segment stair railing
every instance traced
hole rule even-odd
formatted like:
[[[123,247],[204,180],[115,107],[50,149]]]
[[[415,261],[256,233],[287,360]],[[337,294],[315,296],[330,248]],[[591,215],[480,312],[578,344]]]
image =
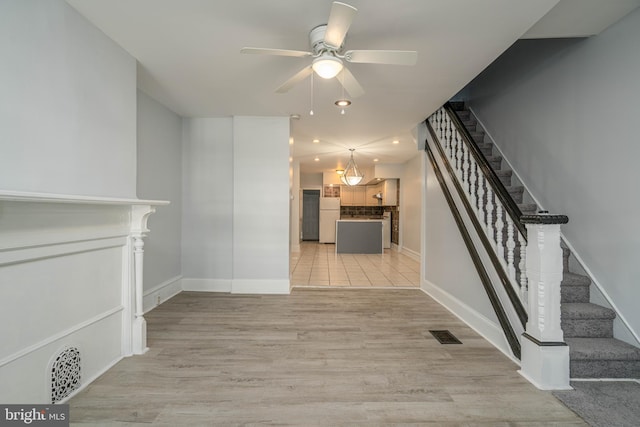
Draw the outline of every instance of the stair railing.
[[[444,160],[451,176],[457,177],[456,186],[468,213],[474,216],[472,221],[508,296],[513,307],[525,328],[522,338],[521,374],[541,389],[569,389],[569,350],[564,340],[560,322],[560,286],[562,279],[562,260],[560,244],[560,225],[569,222],[565,215],[523,215],[469,133],[448,102],[425,121],[434,142],[434,146]],[[515,254],[519,254],[519,261],[516,265]]]
[[[489,240],[502,268],[506,272],[508,284],[511,288],[506,290],[511,297],[514,291],[522,307],[527,306],[527,278],[525,273],[527,237],[526,227],[521,221],[522,212],[510,196],[506,188],[489,164],[470,134],[455,113],[451,105],[447,103],[427,119],[444,149],[444,154],[452,166],[477,217],[481,222],[485,235]],[[523,307],[522,312],[526,321],[526,314]]]

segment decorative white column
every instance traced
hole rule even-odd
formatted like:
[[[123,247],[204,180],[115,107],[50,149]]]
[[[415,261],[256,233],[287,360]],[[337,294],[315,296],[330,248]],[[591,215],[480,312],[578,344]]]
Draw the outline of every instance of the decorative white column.
[[[522,336],[521,374],[540,389],[547,390],[556,390],[571,389],[569,382],[570,375],[569,366],[569,348],[564,341],[561,325],[560,288],[563,273],[562,252],[560,245],[560,225],[568,222],[567,216],[543,214],[539,215],[525,215],[520,219],[527,227],[528,242],[526,252],[526,272],[528,280],[528,321],[526,325],[526,331]]]
[[[145,233],[149,231],[147,227],[148,216],[155,212],[155,207],[148,205],[133,205],[131,212],[131,238],[133,242],[133,286],[134,290],[133,295],[134,317],[132,325],[132,350],[133,354],[144,354],[148,349],[146,342],[146,320],[144,319],[143,302],[143,269],[144,241]]]

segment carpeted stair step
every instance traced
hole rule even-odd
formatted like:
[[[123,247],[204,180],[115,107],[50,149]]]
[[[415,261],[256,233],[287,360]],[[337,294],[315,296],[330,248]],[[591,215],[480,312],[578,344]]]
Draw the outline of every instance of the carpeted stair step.
[[[450,103],[453,109],[458,112],[462,110],[464,110],[465,106],[464,105],[464,101],[450,101]]]
[[[487,160],[489,164],[494,171],[496,170],[500,170],[501,169],[502,157],[500,156],[486,156]]]
[[[569,272],[565,269],[562,282],[561,283],[561,303],[588,303],[590,298],[590,287],[591,281],[589,277]]]
[[[565,337],[581,337],[604,338],[609,338],[613,336],[613,321],[616,316],[615,311],[595,304],[587,303],[565,303],[561,305],[561,325]]]
[[[624,342],[613,338],[565,338],[566,343],[570,346],[570,378],[625,378],[640,379],[640,349]]]
[[[518,206],[521,211],[524,215],[529,215],[536,214],[537,210],[537,205],[534,203],[522,203],[518,204]]]
[[[477,145],[478,147],[485,157],[492,156],[493,150],[493,144],[489,142],[484,142],[482,143],[478,143]]]
[[[479,131],[477,130],[473,132],[470,132],[470,134],[474,141],[479,144],[482,143],[484,143],[484,139],[485,135],[484,131]]]
[[[511,170],[496,170],[494,171],[498,177],[505,187],[509,187],[511,186],[511,182],[512,172]]]
[[[522,203],[524,188],[523,186],[510,186],[505,188],[507,189],[507,190],[510,195],[516,203]]]

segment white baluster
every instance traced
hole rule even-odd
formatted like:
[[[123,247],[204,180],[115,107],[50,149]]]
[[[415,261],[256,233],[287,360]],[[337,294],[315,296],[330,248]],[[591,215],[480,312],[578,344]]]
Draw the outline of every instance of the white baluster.
[[[485,179],[484,175],[480,169],[479,165],[477,165],[478,187],[478,212],[481,223],[486,231],[485,212],[485,202],[484,198],[485,190],[486,179]]]
[[[503,237],[503,233],[504,223],[502,218],[503,214],[503,208],[501,202],[496,195],[495,197],[496,201],[496,237],[495,241],[496,245],[496,249],[499,259],[504,260],[505,258],[504,254]]]
[[[459,134],[456,129],[455,135],[457,152],[456,153],[456,170],[458,178],[458,179],[462,180],[462,145],[463,145]]]
[[[520,297],[526,308],[528,288],[527,287],[527,275],[525,270],[526,262],[526,247],[527,243],[525,240],[523,235],[518,231],[518,239],[520,246],[520,260],[519,264],[520,274]]]
[[[491,242],[495,241],[494,238],[494,234],[493,213],[494,209],[493,192],[491,187],[485,179],[484,179],[486,187],[486,211],[487,215],[486,220],[486,233],[489,238],[490,236]]]
[[[462,144],[463,150],[462,164],[463,170],[462,174],[463,178],[463,182],[464,188],[468,196],[470,193],[469,170],[470,155],[470,151],[467,145],[463,142]]]
[[[476,184],[477,180],[477,164],[474,159],[471,155],[470,164],[470,172],[469,191],[471,198],[471,202],[473,207],[478,215]]]
[[[516,271],[514,263],[515,258],[514,253],[515,246],[516,246],[514,238],[514,224],[510,216],[507,213],[506,217],[507,225],[507,240],[506,244],[507,248],[507,268],[508,274],[514,286],[516,286]]]

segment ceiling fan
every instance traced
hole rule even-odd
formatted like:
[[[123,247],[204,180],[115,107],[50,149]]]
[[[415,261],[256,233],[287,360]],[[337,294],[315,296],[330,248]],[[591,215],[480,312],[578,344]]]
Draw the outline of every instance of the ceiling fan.
[[[364,94],[364,90],[352,74],[344,65],[344,61],[351,63],[360,63],[402,65],[415,65],[417,58],[417,51],[383,50],[350,50],[344,51],[344,39],[357,11],[355,7],[340,2],[334,1],[331,8],[328,23],[314,28],[309,32],[309,39],[311,51],[305,51],[263,48],[245,47],[241,49],[241,53],[250,54],[262,54],[295,57],[313,57],[312,63],[298,72],[281,85],[275,92],[280,93],[285,93],[314,72],[322,78],[329,79],[340,75],[338,80],[353,99]]]

